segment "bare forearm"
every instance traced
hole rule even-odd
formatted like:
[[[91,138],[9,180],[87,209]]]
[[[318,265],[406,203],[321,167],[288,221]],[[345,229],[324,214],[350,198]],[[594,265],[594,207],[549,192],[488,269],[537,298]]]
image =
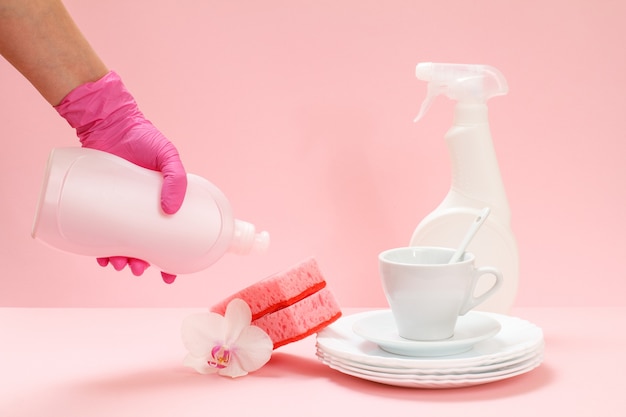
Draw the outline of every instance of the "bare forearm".
[[[0,0],[0,54],[25,76],[50,104],[57,105],[73,88],[90,81],[94,81],[105,75],[108,70],[83,36],[60,0]]]

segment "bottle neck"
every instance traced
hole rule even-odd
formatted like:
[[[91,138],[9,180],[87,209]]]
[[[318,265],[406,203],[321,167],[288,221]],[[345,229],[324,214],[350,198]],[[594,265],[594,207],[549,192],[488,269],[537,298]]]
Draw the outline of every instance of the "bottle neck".
[[[454,112],[454,119],[453,124],[456,126],[473,126],[481,124],[488,124],[488,106],[484,103],[462,103],[460,102],[455,105]]]
[[[466,104],[460,103],[456,105],[453,127],[445,134],[451,160],[452,176],[452,185],[450,193],[457,199],[464,199],[466,204],[472,203],[488,206],[504,215],[508,214],[509,208],[491,135],[488,120],[488,109],[486,104]]]

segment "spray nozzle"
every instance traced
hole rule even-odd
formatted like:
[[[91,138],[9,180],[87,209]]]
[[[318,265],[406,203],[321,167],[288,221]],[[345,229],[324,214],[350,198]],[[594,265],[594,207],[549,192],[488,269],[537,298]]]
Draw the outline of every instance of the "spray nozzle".
[[[428,82],[427,95],[421,106],[419,114],[414,120],[416,122],[422,118],[438,95],[444,94],[450,99],[466,103],[485,103],[489,98],[508,93],[508,85],[503,75],[495,68],[485,65],[454,64],[438,63],[419,63],[416,68],[416,78]]]

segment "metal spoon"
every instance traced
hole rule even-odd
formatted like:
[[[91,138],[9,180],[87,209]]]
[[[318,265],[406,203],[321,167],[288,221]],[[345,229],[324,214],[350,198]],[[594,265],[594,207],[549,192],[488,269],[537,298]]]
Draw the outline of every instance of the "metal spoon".
[[[470,228],[465,236],[463,241],[450,260],[449,263],[455,263],[459,261],[463,255],[467,247],[473,238],[476,233],[482,225],[488,216],[490,212],[490,207],[485,207],[480,214],[475,220],[472,224]]]

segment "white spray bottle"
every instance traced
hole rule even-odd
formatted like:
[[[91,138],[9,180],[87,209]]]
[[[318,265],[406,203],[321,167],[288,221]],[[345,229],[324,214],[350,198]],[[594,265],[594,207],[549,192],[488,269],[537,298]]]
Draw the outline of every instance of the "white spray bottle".
[[[491,209],[490,215],[467,249],[475,254],[477,265],[498,267],[504,278],[502,288],[476,309],[507,314],[514,303],[518,287],[519,267],[517,244],[510,225],[511,214],[489,128],[487,100],[492,97],[508,93],[507,81],[497,69],[484,65],[421,63],[416,66],[416,77],[429,83],[427,96],[415,121],[423,117],[437,95],[442,94],[456,101],[453,125],[445,136],[450,156],[452,172],[452,181],[450,190],[439,206],[422,220],[414,232],[410,241],[411,246],[425,245],[457,247],[468,227],[485,206]],[[487,281],[477,287],[478,294],[488,287]]]
[[[183,204],[177,213],[168,216],[160,208],[161,174],[138,166],[112,154],[87,148],[72,147],[52,149],[48,162],[31,235],[57,249],[76,254],[97,257],[124,256],[141,259],[165,272],[176,275],[197,272],[210,266],[228,252],[242,254],[265,250],[270,242],[267,232],[256,233],[254,225],[233,218],[231,207],[222,192],[207,180],[196,175],[188,174],[188,186]]]

